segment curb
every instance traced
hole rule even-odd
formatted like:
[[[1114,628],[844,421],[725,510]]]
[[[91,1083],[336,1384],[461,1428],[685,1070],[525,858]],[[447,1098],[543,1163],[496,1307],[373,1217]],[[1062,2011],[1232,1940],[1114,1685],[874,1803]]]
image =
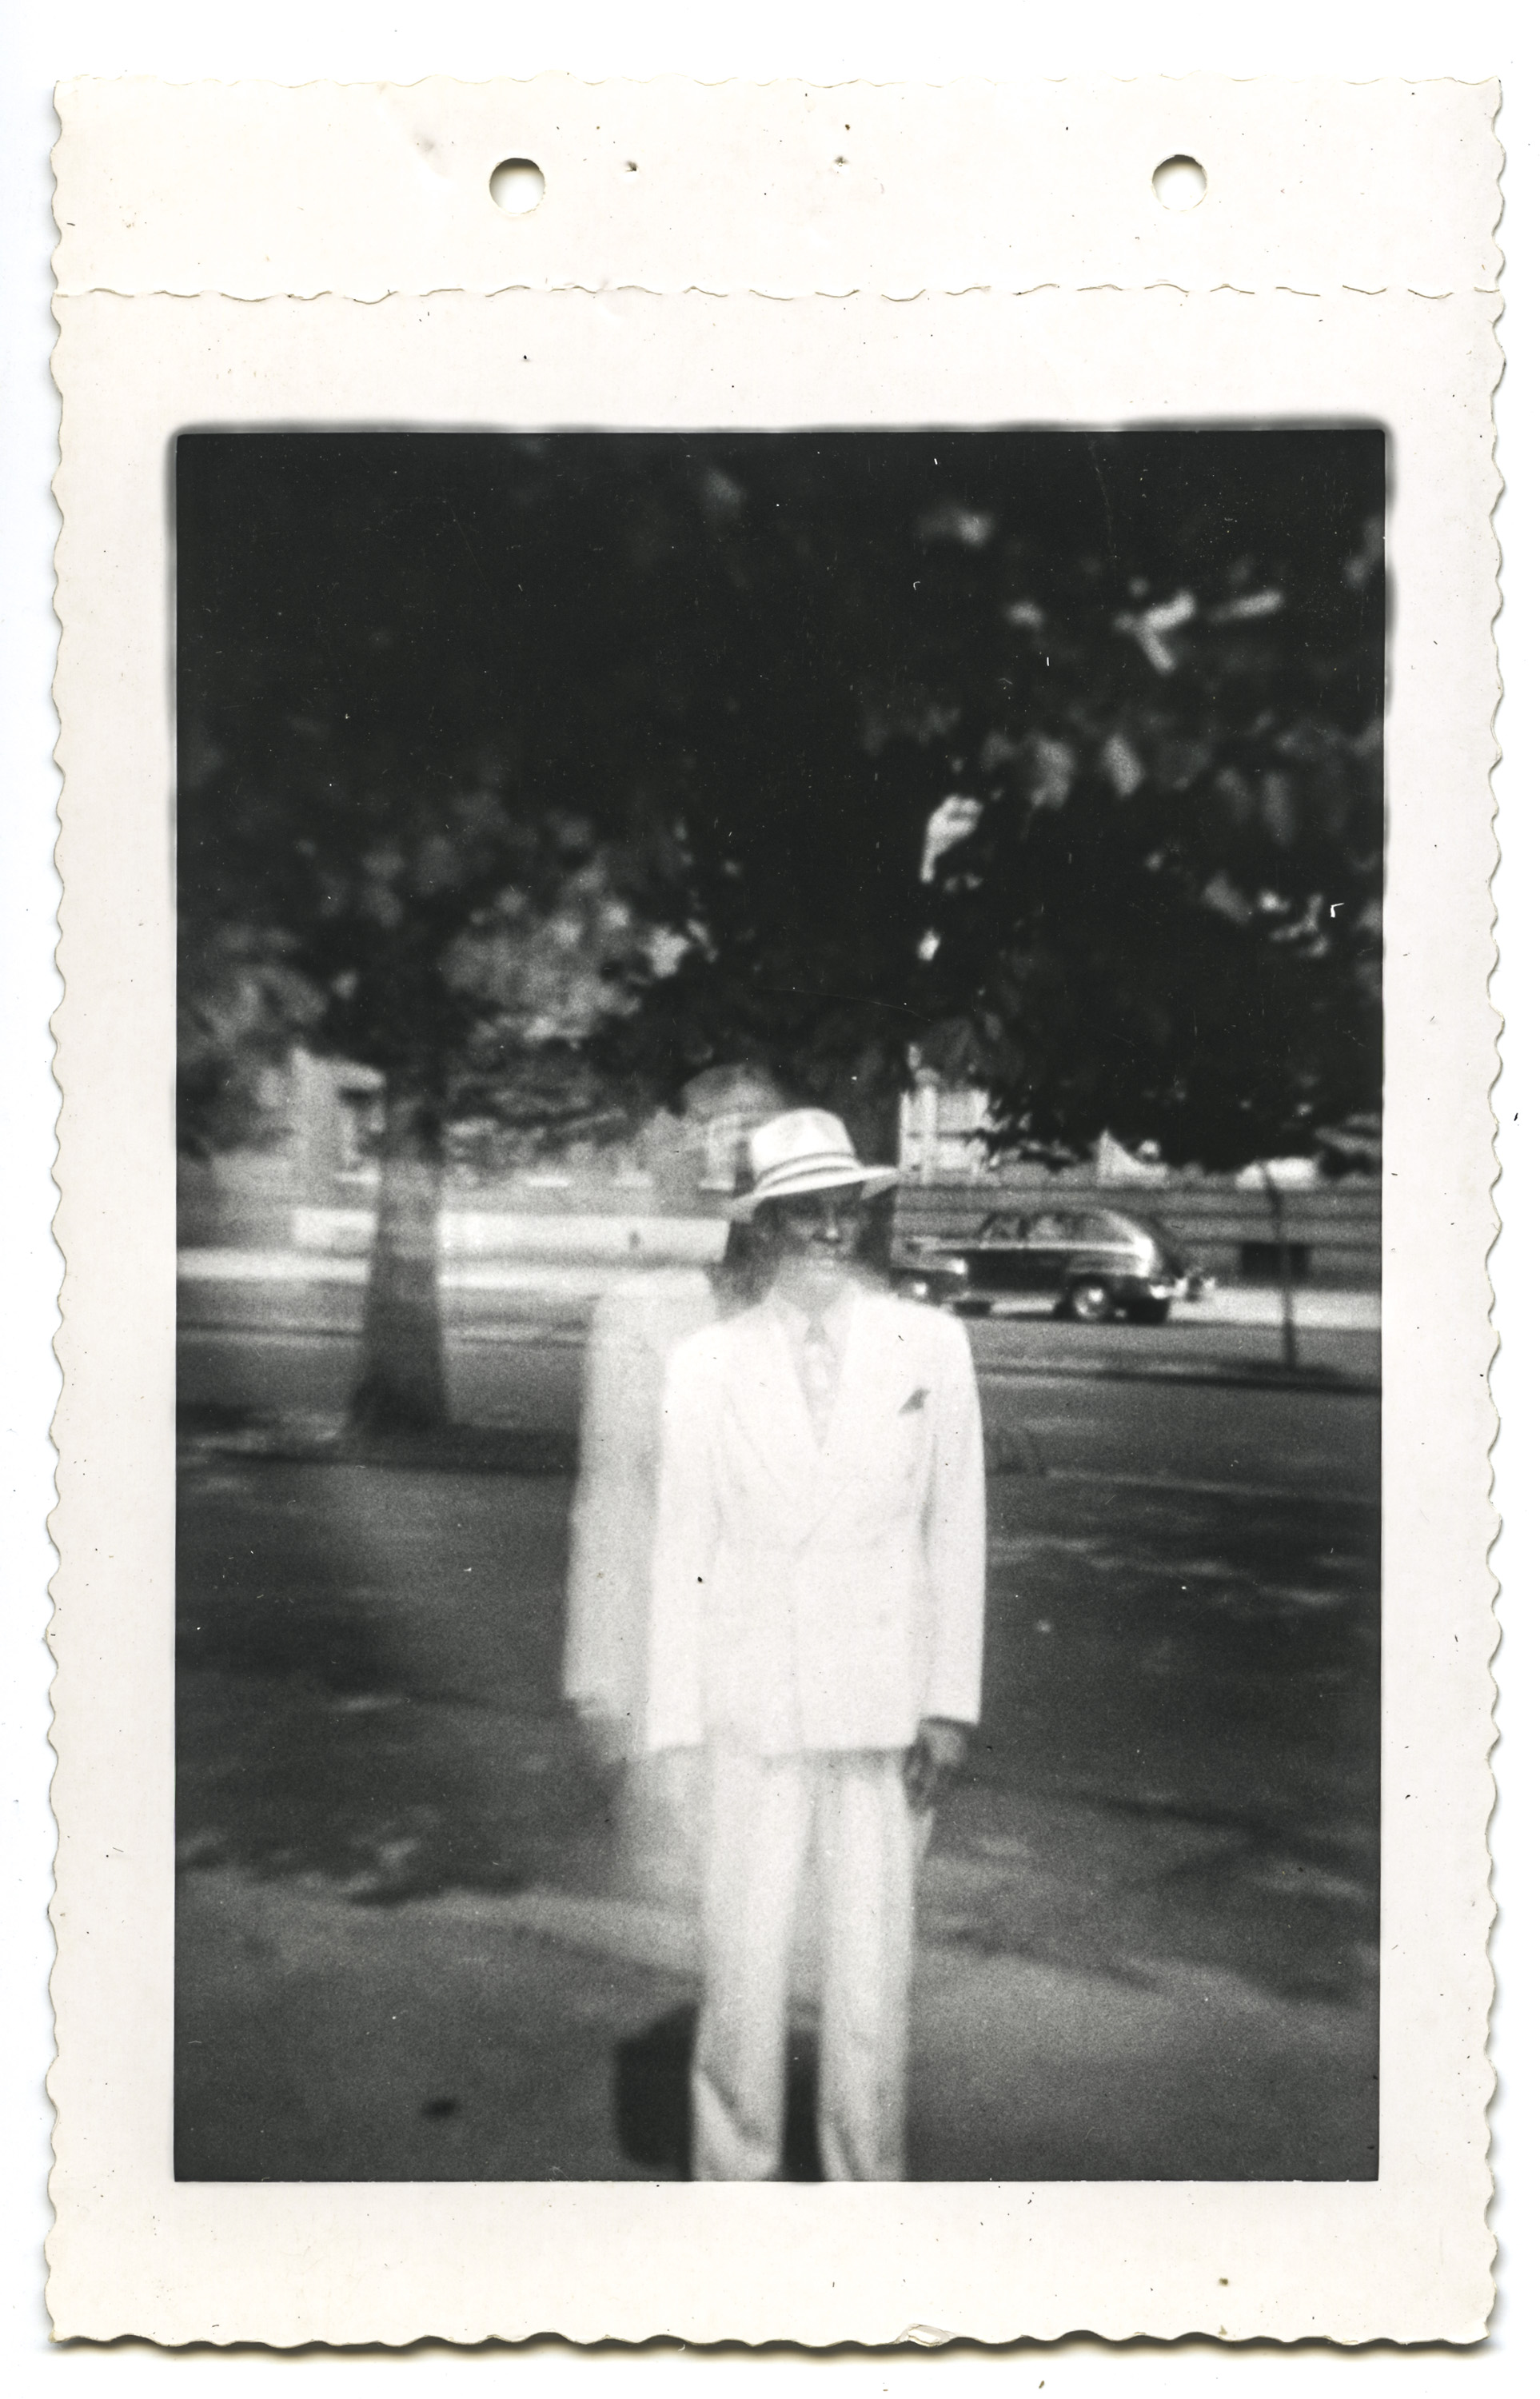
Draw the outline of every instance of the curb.
[[[990,1365],[976,1362],[979,1382],[1010,1384],[1058,1379],[1198,1384],[1217,1389],[1259,1389],[1378,1398],[1383,1390],[1380,1379],[1355,1376],[1332,1367],[1274,1367],[1263,1362],[1214,1362],[1137,1363],[1097,1358],[1081,1361],[1045,1361],[1030,1364]]]

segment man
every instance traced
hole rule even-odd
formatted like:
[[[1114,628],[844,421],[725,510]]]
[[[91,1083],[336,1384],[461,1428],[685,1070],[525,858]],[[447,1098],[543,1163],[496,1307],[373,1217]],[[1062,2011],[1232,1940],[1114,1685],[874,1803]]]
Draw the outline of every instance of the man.
[[[982,1443],[971,1359],[963,1330],[948,1317],[872,1288],[855,1265],[866,1200],[898,1177],[859,1164],[841,1120],[819,1110],[794,1110],[762,1127],[750,1145],[754,1184],[737,1213],[750,1216],[766,1252],[769,1295],[742,1314],[696,1333],[674,1351],[666,1375],[648,1696],[648,1742],[654,1750],[706,1744],[709,1783],[704,1936],[706,1987],[693,2068],[694,2171],[698,2179],[773,2179],[781,2149],[786,2025],[797,1895],[810,1849],[817,1870],[821,1962],[819,2142],[829,2179],[901,2179],[915,1864],[939,1787],[960,1763],[979,1703],[984,1555]]]

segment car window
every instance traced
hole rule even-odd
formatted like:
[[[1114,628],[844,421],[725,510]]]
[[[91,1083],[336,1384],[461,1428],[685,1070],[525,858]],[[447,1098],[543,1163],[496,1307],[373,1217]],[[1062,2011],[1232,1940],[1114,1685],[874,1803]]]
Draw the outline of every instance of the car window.
[[[1142,1238],[1141,1228],[1130,1219],[1109,1211],[1087,1212],[1080,1220],[1076,1238],[1096,1243],[1126,1246],[1140,1241]]]
[[[1030,1240],[1046,1243],[1075,1239],[1074,1219],[1063,1211],[1049,1211],[1041,1214],[1032,1222],[1027,1235]]]
[[[1127,1238],[1127,1228],[1120,1220],[1108,1212],[1087,1212],[1077,1219],[1074,1237],[1083,1240],[1105,1243],[1121,1241]]]

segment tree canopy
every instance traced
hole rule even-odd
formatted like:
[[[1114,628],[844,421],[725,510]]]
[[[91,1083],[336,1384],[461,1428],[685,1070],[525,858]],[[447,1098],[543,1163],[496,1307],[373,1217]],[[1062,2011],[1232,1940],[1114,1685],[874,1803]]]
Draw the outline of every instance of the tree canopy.
[[[1005,1147],[1057,1159],[1083,1154],[1101,1132],[1217,1167],[1330,1142],[1378,1106],[1384,440],[1372,429],[717,435],[209,434],[181,439],[177,472],[184,1138],[218,1143],[238,1116],[243,1064],[295,1038],[380,1067],[438,1120],[476,1113],[559,1129],[671,1098],[705,1066],[759,1063],[790,1090],[841,1107],[870,1149],[886,1146],[916,1050],[987,1083]]]

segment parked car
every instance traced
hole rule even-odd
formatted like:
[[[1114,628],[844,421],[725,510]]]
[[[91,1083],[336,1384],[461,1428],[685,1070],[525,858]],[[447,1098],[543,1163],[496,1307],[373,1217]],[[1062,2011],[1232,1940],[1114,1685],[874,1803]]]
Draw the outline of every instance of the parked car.
[[[1174,1297],[1200,1298],[1214,1281],[1182,1256],[1163,1226],[1109,1209],[1056,1207],[1031,1213],[1006,1209],[990,1213],[977,1235],[958,1242],[919,1242],[893,1267],[894,1287],[909,1296],[952,1307],[960,1313],[988,1313],[996,1300],[1021,1294],[1053,1294],[1056,1314],[1088,1323],[1121,1316],[1140,1325],[1164,1323]]]

